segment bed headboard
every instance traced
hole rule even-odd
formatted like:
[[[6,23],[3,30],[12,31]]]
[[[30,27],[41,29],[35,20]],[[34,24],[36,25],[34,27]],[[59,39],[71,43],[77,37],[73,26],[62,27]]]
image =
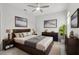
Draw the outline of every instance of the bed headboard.
[[[26,32],[30,32],[32,30],[30,29],[12,29],[13,33],[12,34],[12,40],[15,36],[14,32],[15,33],[19,33]]]
[[[28,29],[13,29],[13,33],[17,33],[26,32],[30,32],[32,30]]]

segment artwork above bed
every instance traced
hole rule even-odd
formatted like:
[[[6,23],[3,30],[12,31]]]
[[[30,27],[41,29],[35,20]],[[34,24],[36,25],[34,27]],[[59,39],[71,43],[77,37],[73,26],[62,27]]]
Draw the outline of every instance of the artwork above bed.
[[[51,20],[45,20],[44,23],[44,28],[56,28],[57,26],[57,19],[53,19]]]
[[[25,18],[20,17],[16,16],[15,17],[15,27],[27,27],[27,19]]]

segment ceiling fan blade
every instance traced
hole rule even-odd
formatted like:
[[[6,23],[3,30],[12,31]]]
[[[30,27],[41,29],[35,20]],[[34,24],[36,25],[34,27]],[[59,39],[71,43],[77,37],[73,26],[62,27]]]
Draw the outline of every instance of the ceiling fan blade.
[[[36,9],[33,9],[32,12],[36,11]]]
[[[40,8],[46,8],[50,6],[48,5],[46,6],[40,6]]]
[[[30,5],[26,5],[30,7],[36,8],[37,6]]]
[[[41,14],[43,11],[41,8],[40,10]]]

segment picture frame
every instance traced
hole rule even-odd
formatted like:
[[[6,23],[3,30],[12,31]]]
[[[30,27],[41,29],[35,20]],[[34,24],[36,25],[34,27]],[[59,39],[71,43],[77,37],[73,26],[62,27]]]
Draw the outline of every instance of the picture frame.
[[[20,16],[15,16],[15,27],[27,27],[27,19],[26,18],[18,17]]]
[[[71,19],[71,28],[79,28],[79,8],[72,14]]]
[[[44,28],[56,28],[57,26],[57,19],[54,19],[50,20],[44,20]]]

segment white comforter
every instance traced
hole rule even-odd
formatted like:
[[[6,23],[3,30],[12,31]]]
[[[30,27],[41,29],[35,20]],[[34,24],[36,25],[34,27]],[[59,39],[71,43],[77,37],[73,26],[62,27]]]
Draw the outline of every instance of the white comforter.
[[[49,45],[53,40],[53,38],[51,37],[47,37],[47,35],[44,39],[37,43],[36,47],[37,49],[45,51]],[[29,35],[31,36],[27,36],[23,38],[16,38],[18,37],[14,38],[15,42],[22,44],[24,44],[25,40],[27,40],[33,37],[36,37],[38,35]]]

